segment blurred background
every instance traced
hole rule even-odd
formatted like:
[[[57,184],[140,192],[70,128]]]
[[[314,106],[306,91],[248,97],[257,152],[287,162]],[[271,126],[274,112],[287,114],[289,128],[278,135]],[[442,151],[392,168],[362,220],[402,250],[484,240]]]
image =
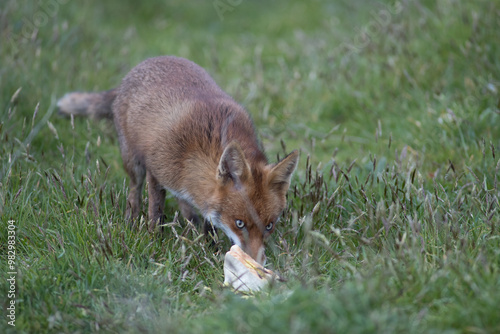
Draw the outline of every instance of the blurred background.
[[[443,163],[463,156],[468,157],[484,135],[498,144],[498,113],[494,110],[498,101],[498,2],[478,1],[466,4],[458,1],[231,1],[147,1],[140,4],[134,1],[93,1],[47,0],[43,1],[7,1],[2,5],[1,24],[2,89],[0,98],[3,104],[22,86],[19,113],[30,114],[39,101],[41,110],[48,109],[55,99],[72,90],[105,90],[117,85],[128,70],[145,58],[160,55],[175,55],[191,59],[209,71],[222,88],[250,111],[272,159],[281,150],[280,139],[285,142],[288,150],[299,146],[316,161],[328,162],[333,155],[343,161],[358,159],[370,152],[381,155],[392,155],[403,150],[419,157],[420,163]],[[468,143],[457,153],[454,141]]]

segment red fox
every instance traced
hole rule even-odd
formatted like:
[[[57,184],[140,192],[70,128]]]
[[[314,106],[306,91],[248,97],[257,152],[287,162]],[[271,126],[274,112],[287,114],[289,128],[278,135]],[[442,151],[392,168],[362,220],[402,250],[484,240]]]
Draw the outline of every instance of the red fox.
[[[71,92],[67,94],[57,102],[61,114],[83,115],[98,119],[105,118],[113,119],[118,136],[124,167],[130,178],[129,194],[127,200],[126,218],[132,220],[139,215],[142,190],[145,178],[148,183],[148,215],[153,225],[162,222],[166,190],[170,191],[178,200],[180,211],[185,218],[195,222],[199,222],[198,211],[208,225],[220,229],[236,244],[262,265],[265,261],[264,240],[274,231],[276,223],[286,205],[285,197],[298,162],[298,150],[294,151],[276,164],[269,164],[256,135],[253,123],[247,111],[220,88],[204,69],[189,60],[171,56],[164,56],[145,60],[127,74],[119,87],[104,92],[88,93]]]

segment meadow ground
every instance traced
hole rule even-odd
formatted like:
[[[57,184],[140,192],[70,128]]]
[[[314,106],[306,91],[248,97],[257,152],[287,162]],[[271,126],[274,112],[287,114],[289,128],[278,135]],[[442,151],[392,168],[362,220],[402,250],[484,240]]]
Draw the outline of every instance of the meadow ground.
[[[0,300],[3,308],[0,332],[37,333],[68,332],[273,333],[500,333],[500,56],[500,2],[496,0],[334,1],[132,1],[4,0],[0,9],[0,255]],[[167,197],[167,232],[159,238],[144,229],[127,229],[123,216],[127,184],[114,132],[110,123],[58,117],[54,102],[66,92],[104,90],[116,86],[128,70],[145,58],[167,54],[189,58],[208,70],[224,90],[245,106],[252,115],[270,161],[297,147],[301,150],[301,160],[288,196],[288,207],[268,247],[268,264],[288,279],[253,297],[241,296],[223,287],[222,258],[197,230],[177,217],[174,197]],[[223,251],[230,245],[225,238],[220,241]]]

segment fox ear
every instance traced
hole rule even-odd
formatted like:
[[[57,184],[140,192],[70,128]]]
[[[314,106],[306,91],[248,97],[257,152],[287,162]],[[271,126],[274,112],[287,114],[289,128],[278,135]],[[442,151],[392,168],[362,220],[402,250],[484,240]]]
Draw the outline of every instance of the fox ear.
[[[281,191],[287,191],[290,184],[291,177],[297,166],[298,162],[299,154],[298,150],[295,150],[292,152],[279,162],[273,167],[270,173],[269,182],[271,186],[275,187]]]
[[[225,149],[220,159],[218,167],[217,175],[217,179],[224,183],[227,181],[232,180],[233,182],[237,180],[244,180],[249,175],[250,171],[249,166],[246,160],[243,152],[239,145],[235,142],[231,142]]]

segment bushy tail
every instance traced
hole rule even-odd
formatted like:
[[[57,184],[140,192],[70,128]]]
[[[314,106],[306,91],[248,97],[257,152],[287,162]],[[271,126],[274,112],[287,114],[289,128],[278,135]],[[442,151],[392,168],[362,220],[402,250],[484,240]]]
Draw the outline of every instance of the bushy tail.
[[[68,116],[72,114],[76,116],[86,116],[97,119],[107,118],[112,119],[113,118],[112,109],[112,105],[116,95],[116,89],[106,91],[93,93],[86,93],[76,92],[68,93],[61,98],[57,103],[59,109],[59,113]]]

